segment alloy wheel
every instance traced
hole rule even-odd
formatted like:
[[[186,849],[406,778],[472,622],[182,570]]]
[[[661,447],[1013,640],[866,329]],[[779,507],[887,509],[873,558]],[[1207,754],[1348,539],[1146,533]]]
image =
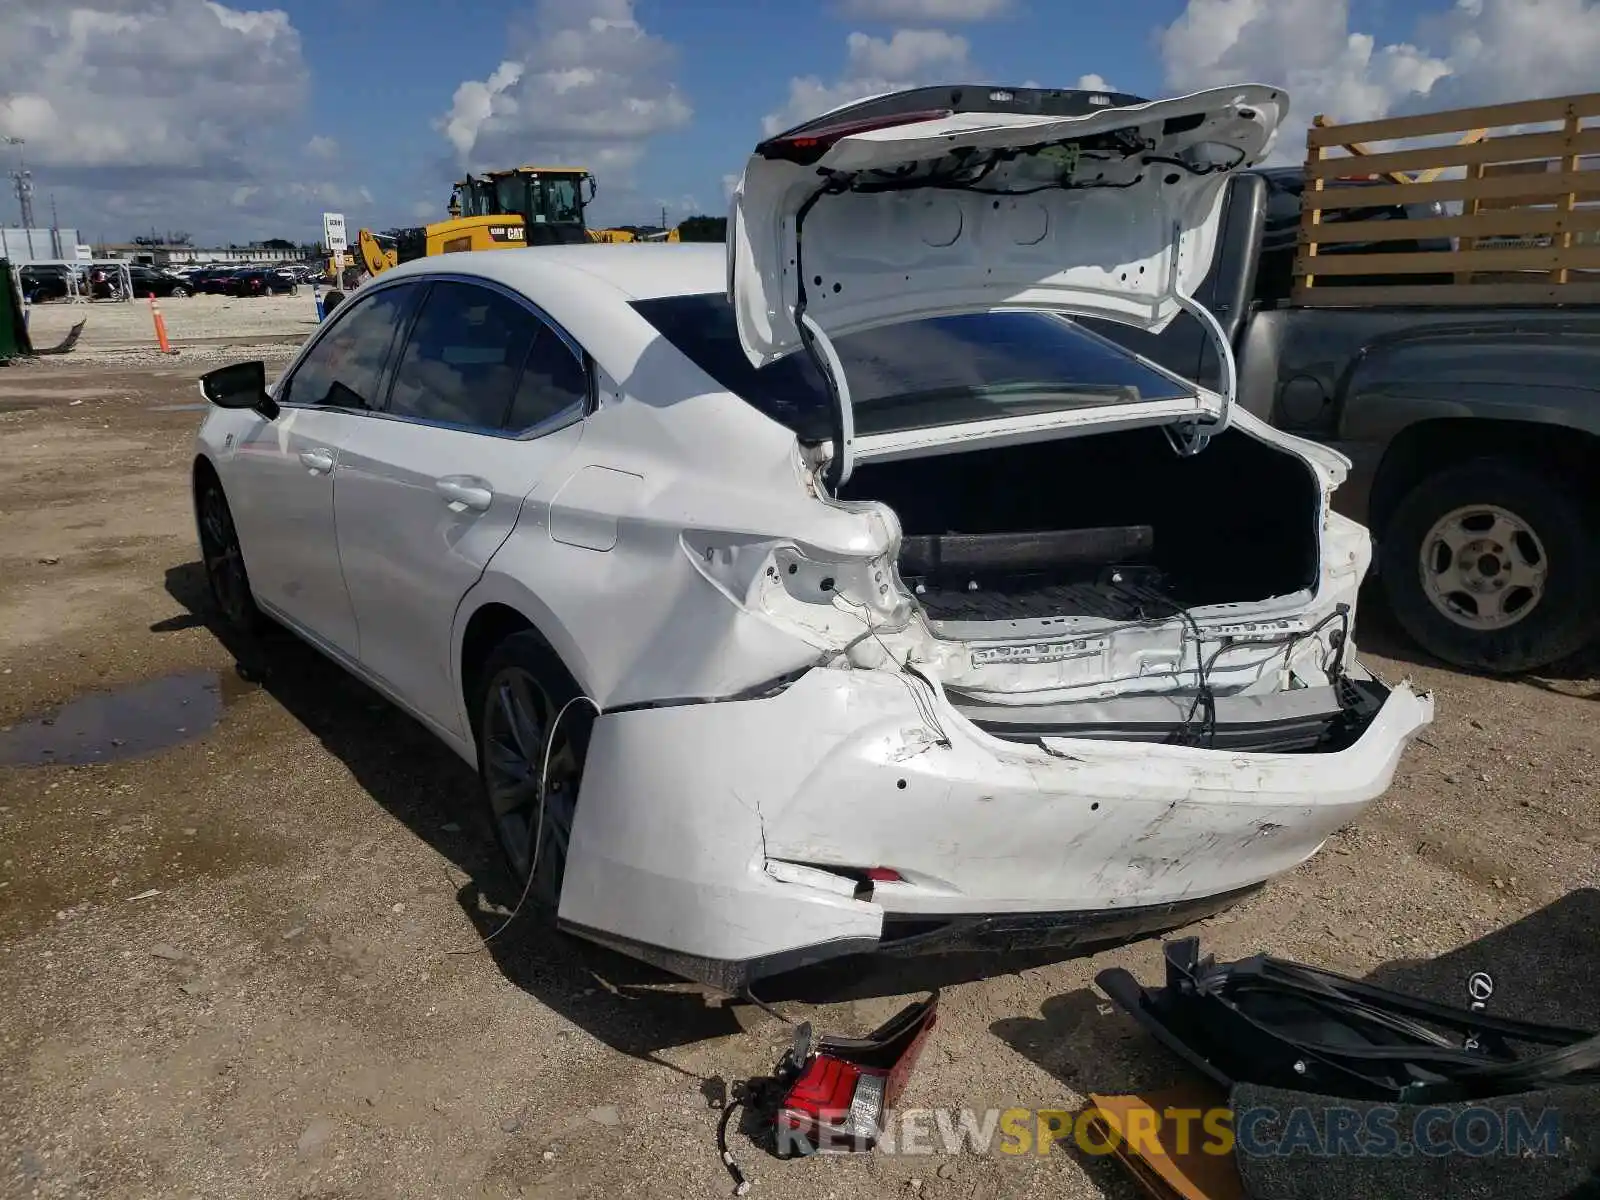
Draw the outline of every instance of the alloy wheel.
[[[201,548],[209,587],[214,601],[228,621],[238,627],[247,626],[250,616],[251,596],[242,553],[229,507],[220,487],[214,484],[206,487],[202,495],[200,515]]]
[[[581,756],[568,731],[569,721],[557,730],[552,744],[546,744],[556,711],[547,691],[530,670],[508,665],[490,681],[483,718],[483,771],[487,796],[496,833],[519,884],[526,884],[533,874],[532,894],[552,909],[558,904],[581,773]],[[546,770],[541,831],[539,782],[541,769]]]

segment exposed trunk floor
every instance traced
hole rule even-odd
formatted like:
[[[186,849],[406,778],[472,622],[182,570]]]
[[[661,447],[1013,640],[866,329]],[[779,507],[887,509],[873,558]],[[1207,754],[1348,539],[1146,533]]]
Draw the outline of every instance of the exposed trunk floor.
[[[1176,602],[1147,584],[1043,583],[985,588],[981,583],[978,591],[934,586],[916,596],[931,619],[942,621],[1011,621],[1035,619],[1041,616],[1088,616],[1120,621],[1163,620],[1182,612]]]

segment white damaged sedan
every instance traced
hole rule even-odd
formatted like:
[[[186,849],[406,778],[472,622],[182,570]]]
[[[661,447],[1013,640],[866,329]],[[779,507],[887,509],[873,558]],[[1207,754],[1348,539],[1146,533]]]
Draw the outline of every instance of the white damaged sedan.
[[[201,546],[217,605],[236,624],[283,624],[416,717],[481,774],[487,811],[510,866],[566,929],[723,988],[852,952],[1091,941],[1169,928],[1218,908],[1305,859],[1387,789],[1405,745],[1432,717],[1431,697],[1378,681],[1357,662],[1350,634],[1370,536],[1328,506],[1348,464],[1336,453],[1275,431],[1233,405],[1233,355],[1211,317],[1188,300],[1210,264],[1225,179],[1267,153],[1287,101],[1275,88],[1243,85],[1160,102],[1073,92],[934,87],[857,103],[758,146],[733,199],[727,244],[548,247],[425,258],[383,274],[333,314],[271,386],[257,362],[212,371],[192,475]],[[1208,392],[1100,339],[1072,319],[1091,315],[1159,331],[1185,309],[1217,337],[1225,386]]]

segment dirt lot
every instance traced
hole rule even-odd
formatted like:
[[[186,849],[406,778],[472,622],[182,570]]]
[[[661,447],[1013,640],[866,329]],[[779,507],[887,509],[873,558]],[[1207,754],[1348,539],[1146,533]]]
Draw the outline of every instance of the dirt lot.
[[[243,298],[205,295],[157,300],[171,342],[183,348],[230,340],[237,351],[239,341],[302,340],[316,324],[315,301],[308,286],[296,294]],[[39,349],[57,345],[80,320],[86,322],[73,358],[79,362],[102,358],[128,364],[127,352],[141,352],[152,358],[157,346],[149,300],[127,302],[98,301],[85,304],[54,302],[31,306],[29,314],[30,337]]]
[[[200,353],[140,366],[70,359],[0,369],[0,722],[0,750],[55,739],[108,757],[175,743],[123,762],[0,768],[0,1195],[15,1196],[719,1196],[730,1190],[713,1148],[716,1082],[764,1072],[790,1034],[776,1019],[525,924],[473,954],[505,890],[473,823],[474,778],[420,729],[311,652],[281,638],[234,655],[208,626],[185,486]],[[1313,861],[1198,931],[1207,949],[1230,959],[1263,950],[1424,988],[1459,1003],[1471,969],[1495,972],[1499,1012],[1600,1024],[1596,892],[1600,767],[1593,664],[1518,683],[1486,681],[1419,664],[1368,608],[1360,639],[1375,670],[1436,689],[1439,717],[1383,802]],[[946,983],[942,1023],[904,1101],[912,1106],[1070,1106],[1087,1091],[1178,1079],[1179,1070],[1087,989],[1096,971],[1115,963],[1156,982],[1160,945],[1149,940],[1086,959],[957,959],[819,972],[767,989],[785,1011],[836,1031],[863,1031],[930,982]],[[1134,1197],[1108,1165],[1070,1153],[778,1162],[733,1138],[759,1197]],[[77,724],[17,725],[66,701],[153,680]]]

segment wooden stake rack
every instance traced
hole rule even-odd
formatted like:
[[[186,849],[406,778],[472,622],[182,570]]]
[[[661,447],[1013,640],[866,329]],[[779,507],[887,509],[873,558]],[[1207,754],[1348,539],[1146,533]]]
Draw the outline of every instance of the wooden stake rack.
[[[1317,118],[1307,136],[1306,180],[1295,269],[1294,303],[1305,306],[1426,305],[1531,305],[1600,303],[1600,92],[1340,125]],[[1447,215],[1406,220],[1333,217],[1335,212],[1443,201]],[[1450,250],[1381,252],[1380,243],[1449,239]],[[1342,286],[1342,278],[1365,277],[1358,285]],[[1342,252],[1336,247],[1360,243],[1360,251]],[[1372,276],[1393,282],[1370,284]],[[1350,187],[1353,180],[1376,180]],[[1409,284],[1409,276],[1429,277]]]

